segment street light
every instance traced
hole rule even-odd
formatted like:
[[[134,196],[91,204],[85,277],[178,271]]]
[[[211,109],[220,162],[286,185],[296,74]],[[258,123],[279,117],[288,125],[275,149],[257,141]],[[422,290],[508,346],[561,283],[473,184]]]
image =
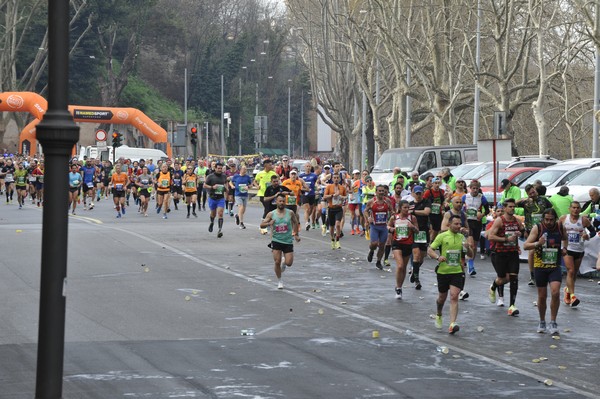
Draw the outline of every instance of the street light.
[[[291,88],[290,84],[292,79],[288,79],[288,133],[288,146],[287,150],[288,156],[291,156],[291,104]]]

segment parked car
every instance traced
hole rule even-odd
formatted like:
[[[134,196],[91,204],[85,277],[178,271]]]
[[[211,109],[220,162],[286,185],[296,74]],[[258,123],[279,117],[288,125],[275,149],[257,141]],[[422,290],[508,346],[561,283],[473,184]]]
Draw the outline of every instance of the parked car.
[[[560,160],[546,156],[547,157],[542,157],[535,155],[537,156],[524,156],[514,157],[509,161],[498,161],[498,169],[513,168],[532,167],[545,168],[549,166],[554,165],[560,162]],[[479,179],[493,170],[493,162],[485,162],[466,173],[462,177],[468,185],[472,179]]]
[[[470,172],[475,168],[485,163],[483,162],[476,161],[474,162],[470,162],[464,163],[452,169],[452,172],[451,170],[452,175],[456,177],[457,179],[463,177],[466,173]]]
[[[292,161],[291,166],[292,168],[296,168],[300,173],[303,173],[304,171],[304,165],[309,162],[311,162],[309,160],[299,159]]]
[[[572,195],[574,200],[579,201],[582,205],[589,200],[589,190],[592,188],[600,188],[600,166],[597,166],[590,169],[586,170],[570,181],[568,185],[569,189],[569,194]],[[546,196],[550,196],[555,194],[560,190],[560,186],[547,190]]]
[[[596,166],[600,166],[600,158],[584,158],[580,159],[573,159],[564,161],[541,170],[534,174],[520,184],[522,190],[528,184],[532,184],[538,180],[548,189],[556,187],[560,187],[564,185],[568,185],[573,179],[585,171]]]
[[[507,179],[517,186],[522,182],[541,169],[540,167],[524,167],[522,168],[507,168],[499,170],[496,188],[496,201],[498,201],[502,195],[502,189],[500,186],[502,180]],[[481,178],[479,181],[481,185],[481,189],[488,202],[494,203],[494,175],[492,171]]]

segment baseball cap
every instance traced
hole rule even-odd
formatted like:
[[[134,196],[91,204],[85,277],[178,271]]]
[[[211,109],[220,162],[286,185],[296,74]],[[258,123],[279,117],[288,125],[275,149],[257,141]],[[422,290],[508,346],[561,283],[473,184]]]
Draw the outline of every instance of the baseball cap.
[[[358,169],[354,169],[352,173],[353,174],[360,174],[360,171]]]
[[[298,171],[296,169],[292,169],[290,172],[290,174],[298,174]]]
[[[413,192],[418,193],[418,192],[422,193],[423,191],[423,187],[420,185],[415,185],[413,189]]]
[[[432,181],[433,183],[440,182],[441,182],[441,179],[437,177],[433,178]]]
[[[507,179],[503,179],[501,183],[501,188],[504,188],[511,182]]]
[[[327,164],[326,166],[325,164],[323,168],[326,169],[330,169],[331,167],[331,166]]]

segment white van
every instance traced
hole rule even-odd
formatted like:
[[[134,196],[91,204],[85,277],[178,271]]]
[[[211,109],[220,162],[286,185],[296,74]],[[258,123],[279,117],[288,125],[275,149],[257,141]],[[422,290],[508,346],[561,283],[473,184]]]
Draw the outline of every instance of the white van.
[[[152,159],[156,162],[158,160],[167,158],[167,154],[161,150],[149,148],[137,148],[124,145],[116,148],[115,159],[119,159],[120,158],[129,159],[133,162],[142,159]],[[79,159],[83,161],[84,157],[90,158],[113,161],[113,146],[108,146],[102,150],[95,146],[82,147],[80,148]]]
[[[450,167],[457,166],[466,162],[470,162],[477,161],[477,145],[454,145],[452,146],[442,146],[420,147],[401,148],[389,149],[384,152],[378,160],[371,172],[373,179],[376,184],[389,184],[393,177],[393,169],[398,166],[404,172],[408,174],[413,171],[417,171],[421,174],[430,169],[441,167]]]

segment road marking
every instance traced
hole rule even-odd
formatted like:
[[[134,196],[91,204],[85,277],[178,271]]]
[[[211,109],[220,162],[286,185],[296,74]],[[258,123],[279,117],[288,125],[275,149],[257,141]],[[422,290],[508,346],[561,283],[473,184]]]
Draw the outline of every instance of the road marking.
[[[313,303],[356,319],[364,321],[380,328],[396,332],[402,335],[410,335],[412,338],[427,342],[436,346],[443,345],[456,352],[505,369],[511,372],[519,374],[538,381],[543,381],[554,376],[547,376],[514,366],[485,355],[440,341],[428,336],[429,331],[421,330],[410,330],[415,326],[395,320],[396,326],[360,313],[333,304],[320,297],[306,293],[297,292],[286,288],[281,294],[291,295],[304,301],[308,299]],[[134,231],[130,231],[123,228],[114,226],[102,225],[103,227],[132,235],[142,240],[172,252],[193,262],[219,272],[227,274],[264,287],[268,289],[273,289],[273,283],[256,279],[248,275],[207,262],[170,245],[142,235]],[[573,385],[569,385],[559,381],[554,381],[554,386],[593,399],[597,398],[597,393],[588,392]],[[573,384],[586,385],[582,382],[571,380]]]
[[[101,220],[93,218],[78,215],[74,215],[70,214],[69,216],[73,218],[88,221],[97,224],[102,225],[103,223]]]

